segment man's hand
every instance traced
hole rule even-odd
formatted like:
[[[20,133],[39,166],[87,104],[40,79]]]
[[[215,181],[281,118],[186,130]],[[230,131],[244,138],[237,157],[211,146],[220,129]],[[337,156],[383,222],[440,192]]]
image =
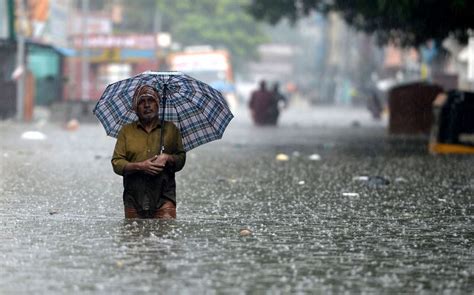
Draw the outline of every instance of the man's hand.
[[[171,164],[174,163],[174,158],[169,154],[164,153],[154,157],[155,158],[154,162],[157,163],[163,167],[165,167],[167,163]]]
[[[141,170],[146,173],[152,175],[156,175],[160,173],[164,169],[166,162],[166,160],[163,164],[162,161],[158,161],[159,157],[160,156],[155,156],[151,158],[144,161],[140,162],[140,170]]]

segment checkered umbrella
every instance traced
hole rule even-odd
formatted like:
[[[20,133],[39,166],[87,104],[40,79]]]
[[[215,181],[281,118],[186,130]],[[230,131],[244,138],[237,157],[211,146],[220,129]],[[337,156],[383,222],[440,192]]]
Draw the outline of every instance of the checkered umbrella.
[[[152,72],[148,71],[127,79],[108,85],[95,107],[93,112],[105,128],[107,135],[117,137],[122,125],[139,120],[132,107],[133,94],[138,85],[146,84],[154,87],[160,93],[160,118],[174,123],[180,130],[185,151],[188,151],[200,145],[222,138],[223,133],[233,116],[222,94],[210,86],[185,74],[178,72]]]

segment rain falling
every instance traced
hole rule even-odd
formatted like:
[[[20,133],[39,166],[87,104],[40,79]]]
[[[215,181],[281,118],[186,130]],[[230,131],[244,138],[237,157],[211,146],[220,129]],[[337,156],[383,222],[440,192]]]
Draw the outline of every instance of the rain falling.
[[[411,14],[429,23],[433,20],[414,3],[397,10],[405,24],[389,35],[381,19],[395,12],[389,7],[364,8],[346,1],[286,1],[292,5],[247,0],[231,1],[103,0],[19,1],[0,0],[0,294],[355,294],[469,294],[473,291],[474,103],[474,38],[463,31],[474,28],[471,12],[459,15],[456,29],[447,17],[442,30],[418,32],[404,17]],[[165,138],[151,144],[156,154],[178,155],[168,144],[170,137],[164,121],[174,124],[178,151],[187,154],[183,170],[176,171],[176,201],[159,195],[176,206],[176,218],[125,218],[127,183],[112,165],[123,125],[133,124],[150,139],[158,128]],[[474,11],[468,1],[445,1],[442,7],[448,16],[459,4],[462,11]],[[368,17],[373,12],[381,26],[372,31]],[[101,115],[98,106],[108,92],[110,103]],[[155,88],[142,95],[137,90],[142,83]],[[158,175],[166,174],[172,162],[160,166]],[[115,82],[143,75],[126,86]],[[130,155],[136,151],[129,149],[122,159],[131,164]],[[107,129],[112,122],[120,125],[111,133]],[[352,18],[354,10],[364,23]],[[460,32],[457,38],[449,32]]]

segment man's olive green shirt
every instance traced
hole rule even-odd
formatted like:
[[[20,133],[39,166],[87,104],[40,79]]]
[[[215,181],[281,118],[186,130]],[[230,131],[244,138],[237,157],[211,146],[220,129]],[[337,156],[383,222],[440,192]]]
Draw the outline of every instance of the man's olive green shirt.
[[[160,139],[162,128],[159,122],[155,125],[150,133],[147,133],[139,121],[123,126],[118,135],[113,155],[111,162],[115,173],[123,176],[123,170],[127,163],[140,162],[159,154]],[[174,172],[181,170],[185,164],[186,154],[184,150],[180,133],[178,128],[172,122],[164,121],[164,153],[174,156],[175,163],[169,168]]]

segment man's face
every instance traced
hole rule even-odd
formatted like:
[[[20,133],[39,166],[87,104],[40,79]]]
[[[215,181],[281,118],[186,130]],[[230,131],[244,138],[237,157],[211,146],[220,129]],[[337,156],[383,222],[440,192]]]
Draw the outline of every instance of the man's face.
[[[140,120],[140,121],[147,122],[151,121],[157,118],[158,116],[158,105],[156,101],[152,96],[147,95],[143,95],[139,98],[137,106],[137,114]]]

